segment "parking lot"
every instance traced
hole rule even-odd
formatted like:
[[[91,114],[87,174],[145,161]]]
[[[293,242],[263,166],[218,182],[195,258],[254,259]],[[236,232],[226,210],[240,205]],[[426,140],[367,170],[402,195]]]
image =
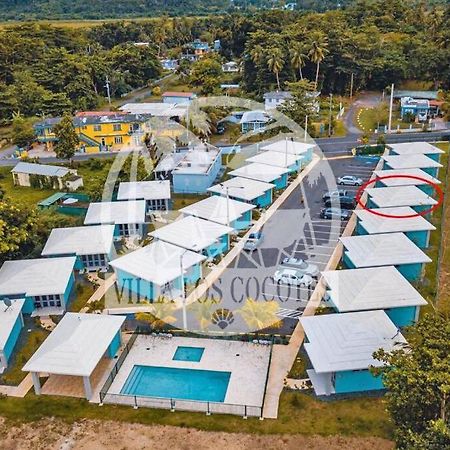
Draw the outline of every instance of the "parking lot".
[[[209,298],[220,303],[220,307],[233,311],[239,310],[248,298],[266,301],[276,300],[282,309],[279,316],[298,318],[298,311],[304,308],[315,285],[315,281],[310,287],[299,287],[280,284],[274,281],[273,277],[284,258],[290,257],[299,258],[317,266],[320,272],[324,269],[347,222],[336,219],[330,220],[320,218],[320,211],[323,207],[322,196],[326,191],[336,189],[336,177],[344,175],[354,175],[361,178],[365,181],[369,179],[376,164],[372,161],[367,162],[357,158],[337,158],[319,162],[296,190],[291,194],[277,211],[265,224],[263,230],[263,240],[255,252],[242,252],[227,269],[209,292]],[[240,329],[245,326],[237,313],[231,327]],[[354,186],[344,186],[350,195],[354,195],[358,188]],[[289,267],[281,264],[281,268]]]

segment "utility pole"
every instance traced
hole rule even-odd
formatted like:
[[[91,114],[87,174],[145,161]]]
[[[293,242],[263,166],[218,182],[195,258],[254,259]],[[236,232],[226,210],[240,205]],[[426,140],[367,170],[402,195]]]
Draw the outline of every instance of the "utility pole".
[[[107,96],[109,104],[110,106],[111,104],[110,87],[110,83],[109,78],[110,77],[106,76],[105,86],[107,91]]]
[[[391,133],[392,119],[393,104],[394,90],[394,84],[393,82],[391,86],[390,101],[389,115],[388,128],[388,133]]]
[[[304,138],[305,143],[307,139],[307,135],[308,121],[308,115],[306,115],[305,118],[304,136]]]
[[[329,112],[329,123],[328,136],[331,137],[332,123],[332,98],[333,94],[331,92],[330,95]]]
[[[352,99],[353,95],[354,76],[354,75],[353,71],[351,74],[350,87],[350,99]]]

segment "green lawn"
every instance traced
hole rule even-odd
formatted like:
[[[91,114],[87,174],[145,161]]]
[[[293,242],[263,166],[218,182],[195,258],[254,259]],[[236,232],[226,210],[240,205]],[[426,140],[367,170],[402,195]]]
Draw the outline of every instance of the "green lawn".
[[[371,108],[361,108],[356,115],[356,125],[364,131],[367,132],[373,132],[377,128],[378,124],[376,116],[375,109]],[[410,127],[410,125],[414,128],[422,128],[422,124],[418,124],[414,123],[410,124],[404,122],[400,118],[400,113],[398,110],[394,110],[393,113],[392,126],[392,130],[397,129],[398,124],[401,129],[406,129]]]
[[[75,285],[73,294],[75,298],[71,302],[68,309],[71,312],[78,312],[85,307],[87,302],[94,292],[94,285],[85,278],[81,279],[78,279]]]
[[[208,431],[240,432],[262,434],[342,435],[367,437],[374,436],[391,439],[393,428],[385,411],[381,398],[358,398],[333,402],[329,401],[325,402],[319,401],[307,394],[283,392],[278,420],[269,420],[261,421],[255,418],[244,420],[240,416],[216,415],[207,416],[203,413],[181,412],[172,413],[166,410],[141,408],[136,410],[130,407],[107,405],[101,407],[80,399],[43,396],[38,397],[31,393],[23,399],[5,398],[0,401],[0,415],[17,423],[36,421],[46,417],[58,418],[70,423],[85,419],[111,420],[130,423],[155,424],[191,427]]]
[[[23,328],[11,360],[7,369],[0,377],[0,383],[17,386],[27,374],[21,370],[23,366],[30,358],[46,338],[49,334],[49,332],[30,323],[34,319],[28,319]],[[27,329],[31,329],[30,333]],[[0,404],[4,401],[2,400]]]
[[[443,205],[442,205],[434,211],[430,220],[437,230],[431,232],[430,241],[430,246],[426,251],[427,255],[432,259],[432,262],[425,265],[425,274],[423,282],[419,283],[416,283],[416,287],[420,292],[431,304],[426,307],[422,308],[422,314],[426,312],[430,312],[435,304],[437,292],[437,281],[439,262],[439,249],[442,244],[441,240],[442,234],[442,227]],[[444,193],[447,194],[447,171],[449,159],[448,150],[449,152],[449,144],[445,143],[441,143],[437,144],[433,144],[448,152],[441,155],[441,163],[444,167],[439,170],[439,178],[441,182],[440,186]]]

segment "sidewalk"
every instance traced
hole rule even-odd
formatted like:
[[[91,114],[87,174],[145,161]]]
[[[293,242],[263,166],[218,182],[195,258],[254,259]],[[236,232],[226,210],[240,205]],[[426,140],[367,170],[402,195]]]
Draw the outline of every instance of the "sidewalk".
[[[0,385],[0,395],[23,398],[29,391],[33,385],[31,374],[27,374],[23,380],[18,386],[14,386]]]

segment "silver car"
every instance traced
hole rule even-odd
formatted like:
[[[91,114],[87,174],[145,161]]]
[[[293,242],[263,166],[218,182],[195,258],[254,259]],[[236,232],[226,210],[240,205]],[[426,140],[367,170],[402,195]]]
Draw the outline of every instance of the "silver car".
[[[282,260],[282,265],[286,265],[294,267],[298,271],[302,273],[310,276],[316,278],[319,276],[319,270],[317,266],[313,264],[311,264],[304,260],[299,258],[289,257],[291,258],[287,257]]]
[[[281,270],[277,270],[274,275],[274,279],[276,283],[296,286],[308,287],[314,282],[311,276],[302,273],[294,269],[283,269]]]
[[[337,182],[337,184],[342,185],[360,186],[364,183],[362,179],[352,175],[346,175],[344,176],[338,177]]]

